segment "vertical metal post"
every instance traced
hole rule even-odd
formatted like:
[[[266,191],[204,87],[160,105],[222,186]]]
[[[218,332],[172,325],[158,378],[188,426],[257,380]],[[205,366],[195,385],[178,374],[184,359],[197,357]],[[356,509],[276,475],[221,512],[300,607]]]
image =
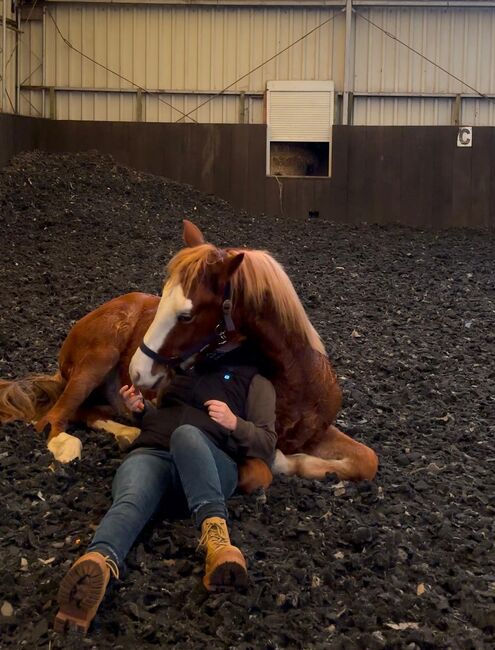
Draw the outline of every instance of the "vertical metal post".
[[[142,89],[138,87],[136,97],[136,121],[138,122],[142,122],[143,120],[143,101],[142,103],[143,96]]]
[[[246,122],[246,109],[245,92],[241,90],[240,95],[239,116],[239,120],[242,125]]]
[[[16,1],[16,19],[17,29],[15,39],[16,39],[15,46],[16,51],[15,70],[15,110],[18,115],[20,112],[20,52],[21,44],[20,31],[21,27],[20,8]]]
[[[55,120],[57,119],[56,102],[56,92],[54,87],[50,87],[49,90],[49,115],[50,119]]]
[[[1,88],[2,92],[1,97],[1,111],[5,113],[6,86],[6,47],[7,5],[7,0],[3,0],[2,11],[2,68],[1,72],[2,78],[2,84]]]
[[[43,6],[42,15],[42,59],[41,63],[42,67],[42,108],[41,115],[44,119],[46,113],[45,104],[45,96],[46,76],[46,12],[46,8],[47,7]]]
[[[346,0],[346,7],[345,11],[346,21],[345,42],[344,65],[344,89],[343,96],[342,119],[342,124],[346,125],[352,123],[351,106],[349,99],[349,95],[353,92],[354,88],[353,80],[354,70],[354,53],[352,50],[353,41],[352,37],[353,21],[353,15],[352,0]]]
[[[461,95],[457,94],[454,99],[452,106],[452,124],[459,127],[461,118]]]

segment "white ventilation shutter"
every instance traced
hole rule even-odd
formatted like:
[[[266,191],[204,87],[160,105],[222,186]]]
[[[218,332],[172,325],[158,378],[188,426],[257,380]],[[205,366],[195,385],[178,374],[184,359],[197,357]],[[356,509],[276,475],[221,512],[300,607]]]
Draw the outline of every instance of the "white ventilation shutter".
[[[307,168],[320,170],[314,175],[330,176],[331,165],[332,126],[334,121],[334,83],[330,81],[271,81],[267,83],[266,104],[267,130],[267,175],[312,175],[311,171],[305,172],[304,167],[307,162]],[[291,163],[296,171],[289,171]]]
[[[331,101],[329,93],[313,92],[309,93],[297,92],[274,92],[271,96],[271,141],[325,142],[329,141],[330,128],[329,119]]]
[[[329,142],[331,138],[331,129],[333,122],[334,86],[332,81],[274,81],[267,84],[267,120],[271,141],[302,142]]]

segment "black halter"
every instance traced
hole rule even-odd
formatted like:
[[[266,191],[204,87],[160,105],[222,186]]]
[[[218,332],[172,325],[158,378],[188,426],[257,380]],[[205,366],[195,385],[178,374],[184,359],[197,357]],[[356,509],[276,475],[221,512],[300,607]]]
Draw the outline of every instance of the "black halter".
[[[222,307],[222,322],[217,324],[213,333],[188,349],[180,355],[172,357],[168,357],[161,355],[150,348],[142,341],[139,348],[144,354],[158,363],[173,368],[179,367],[185,361],[194,355],[206,351],[215,350],[219,347],[227,344],[227,333],[235,330],[235,326],[231,314],[232,310],[231,291],[231,287],[230,282],[227,282],[224,289]]]

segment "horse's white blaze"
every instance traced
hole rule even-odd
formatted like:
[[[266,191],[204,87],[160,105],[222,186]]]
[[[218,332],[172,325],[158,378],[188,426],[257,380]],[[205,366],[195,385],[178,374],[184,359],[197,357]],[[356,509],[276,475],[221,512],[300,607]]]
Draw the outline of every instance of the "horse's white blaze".
[[[144,344],[157,353],[165,341],[167,336],[177,322],[179,314],[189,314],[192,308],[192,301],[184,296],[181,283],[175,285],[163,293],[154,319],[144,336]],[[165,375],[165,371],[160,371],[152,374],[153,361],[138,348],[131,359],[129,370],[132,383],[142,388],[150,388]]]
[[[64,432],[62,432],[51,439],[48,443],[48,448],[54,456],[56,460],[63,463],[67,463],[77,458],[81,459],[82,443],[78,438]]]

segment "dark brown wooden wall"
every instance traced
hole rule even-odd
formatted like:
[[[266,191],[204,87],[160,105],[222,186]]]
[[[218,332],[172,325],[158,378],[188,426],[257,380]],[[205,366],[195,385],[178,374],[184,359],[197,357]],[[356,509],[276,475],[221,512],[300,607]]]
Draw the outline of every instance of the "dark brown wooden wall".
[[[0,113],[0,169],[6,165],[14,155],[22,151],[28,151],[37,147],[37,134],[39,130],[39,126],[36,119],[32,118],[26,118]]]
[[[330,179],[309,178],[277,179],[265,176],[265,125],[233,125],[55,121],[0,115],[0,167],[19,151],[36,148],[52,152],[94,150],[112,154],[120,163],[190,184],[205,192],[217,195],[250,212],[282,215],[288,218],[307,218],[309,211],[318,211],[321,216],[345,223],[400,223],[413,226],[430,227],[463,226],[481,228],[495,228],[495,127],[474,128],[472,149],[456,147],[457,131],[456,127],[334,127],[332,174]]]

